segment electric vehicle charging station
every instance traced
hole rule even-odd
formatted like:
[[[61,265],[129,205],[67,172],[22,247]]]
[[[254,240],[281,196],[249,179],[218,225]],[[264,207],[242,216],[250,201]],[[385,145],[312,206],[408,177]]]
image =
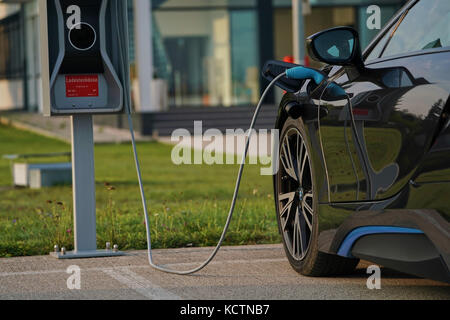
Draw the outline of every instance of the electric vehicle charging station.
[[[49,117],[60,116],[70,116],[72,128],[72,149],[74,225],[75,248],[73,252],[53,252],[52,256],[63,259],[115,256],[124,254],[115,249],[97,250],[96,231],[96,210],[93,127],[93,114],[109,114],[125,112],[129,105],[128,24],[126,1],[121,0],[39,0],[42,79],[42,91],[44,115]]]
[[[52,256],[62,259],[101,257],[123,255],[119,250],[97,250],[96,239],[96,217],[93,126],[92,115],[127,112],[146,225],[149,264],[154,268],[165,273],[184,275],[196,273],[206,267],[218,253],[228,231],[236,205],[245,164],[250,145],[251,135],[265,98],[271,88],[283,79],[299,80],[314,79],[318,85],[325,82],[325,78],[320,72],[300,66],[277,74],[263,93],[255,111],[248,133],[246,145],[238,175],[231,205],[226,224],[218,244],[209,258],[197,268],[186,271],[171,270],[157,265],[153,261],[152,254],[149,217],[134,134],[130,108],[127,23],[126,2],[121,0],[41,0],[40,4],[41,20],[41,49],[44,115],[49,116],[71,116],[72,126],[72,150],[75,252],[53,252]]]

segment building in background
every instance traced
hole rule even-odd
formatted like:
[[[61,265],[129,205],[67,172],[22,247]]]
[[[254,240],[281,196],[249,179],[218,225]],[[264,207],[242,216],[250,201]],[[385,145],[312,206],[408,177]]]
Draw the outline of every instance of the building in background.
[[[24,86],[26,82],[25,75],[27,74],[26,70],[26,60],[24,56],[25,53],[23,12],[20,5],[16,4],[0,4],[0,110],[18,108],[22,109],[27,107],[27,103],[26,94]]]
[[[185,108],[201,107],[207,109],[230,107],[248,107],[256,103],[265,84],[260,75],[261,66],[269,59],[282,59],[293,54],[292,0],[151,0],[151,32],[147,32],[153,48],[153,78],[156,85],[151,85],[154,94],[163,97],[169,107],[179,111]],[[11,109],[40,110],[40,77],[38,32],[39,24],[38,0],[0,0],[0,110]],[[366,46],[378,31],[368,29],[366,23],[368,18],[367,9],[369,5],[378,5],[381,9],[382,26],[404,4],[406,0],[309,0],[309,10],[305,11],[305,34],[309,35],[324,29],[340,25],[352,26],[360,32],[362,45]],[[138,91],[135,47],[135,12],[132,0],[128,0],[130,27],[130,51],[133,89]],[[134,100],[139,110],[137,95],[133,94]]]

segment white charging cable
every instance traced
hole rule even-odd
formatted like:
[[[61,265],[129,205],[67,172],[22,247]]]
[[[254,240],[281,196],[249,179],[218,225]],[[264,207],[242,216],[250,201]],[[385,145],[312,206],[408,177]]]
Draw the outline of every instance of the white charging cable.
[[[145,217],[146,231],[148,247],[148,258],[150,266],[160,271],[167,273],[181,275],[190,275],[199,272],[209,265],[216,256],[222,246],[231,223],[235,209],[240,188],[241,182],[253,132],[256,122],[261,110],[262,104],[270,90],[276,83],[279,80],[287,74],[284,72],[274,78],[263,93],[257,106],[249,129],[247,134],[246,141],[245,151],[243,155],[235,187],[230,209],[223,232],[217,245],[208,259],[198,267],[191,270],[183,271],[169,269],[155,264],[153,260],[150,221],[148,212],[147,201],[144,189],[140,163],[138,155],[131,112],[131,107],[129,99],[129,86],[124,85],[124,99],[128,120],[132,143],[135,164],[138,178],[142,204]],[[123,46],[122,39],[128,39],[124,31],[124,24],[126,11],[120,8],[119,1],[116,1],[117,19],[117,24],[118,42],[119,46],[122,74],[126,74],[123,69],[126,60],[124,50],[126,50]],[[118,27],[121,22],[122,28]],[[119,12],[122,12],[122,16],[120,16]]]
[[[168,273],[180,275],[188,275],[196,273],[208,266],[218,253],[224,241],[233,217],[240,188],[242,178],[251,140],[252,133],[254,128],[262,106],[262,104],[270,89],[274,86],[277,81],[283,77],[286,74],[284,73],[276,77],[268,86],[262,96],[255,111],[251,125],[247,134],[247,139],[245,149],[240,166],[234,193],[229,213],[223,232],[217,245],[210,257],[202,264],[198,267],[191,270],[183,271],[179,271],[165,268],[157,265],[153,262],[151,238],[149,216],[147,208],[147,202],[142,181],[142,177],[135,139],[131,114],[129,106],[127,109],[128,120],[131,134],[134,156],[138,176],[143,208],[144,208],[148,247],[148,257],[150,265],[157,270]]]
[[[245,165],[250,145],[252,133],[261,110],[262,104],[269,91],[279,79],[287,74],[284,72],[276,77],[268,86],[262,95],[255,111],[247,137],[245,149],[242,159],[233,196],[231,206],[223,232],[216,247],[210,256],[205,262],[195,269],[184,271],[173,270],[158,265],[153,262],[150,222],[147,206],[147,201],[144,189],[140,164],[137,149],[133,123],[131,113],[131,108],[129,86],[129,78],[123,88],[125,109],[127,114],[132,143],[134,158],[138,179],[143,209],[145,217],[147,241],[148,245],[148,258],[150,266],[160,271],[167,273],[181,275],[188,275],[196,273],[208,266],[218,253],[224,241],[230,225],[235,209]],[[116,20],[116,28],[119,51],[119,56],[122,78],[128,78],[126,70],[124,69],[127,62],[126,58],[127,54],[126,49],[122,43],[122,39],[128,40],[125,21],[127,21],[127,12],[121,0],[115,0]]]

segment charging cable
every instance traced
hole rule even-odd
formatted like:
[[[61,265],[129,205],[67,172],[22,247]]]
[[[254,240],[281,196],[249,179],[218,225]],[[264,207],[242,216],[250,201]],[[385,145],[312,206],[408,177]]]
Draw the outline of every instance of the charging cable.
[[[179,275],[190,275],[199,272],[209,265],[216,256],[222,246],[230,226],[234,213],[240,189],[243,174],[254,128],[262,107],[263,102],[272,87],[283,77],[301,80],[308,79],[312,79],[317,82],[324,82],[323,76],[318,72],[312,69],[302,67],[298,67],[286,71],[274,78],[264,91],[254,113],[250,127],[247,134],[245,149],[240,166],[239,170],[229,213],[221,236],[217,245],[210,256],[204,263],[193,269],[184,271],[174,270],[158,265],[153,261],[151,231],[150,228],[150,222],[147,204],[147,200],[144,189],[140,163],[138,155],[131,112],[130,94],[128,85],[124,85],[124,100],[131,136],[135,164],[137,173],[142,204],[145,217],[146,232],[148,247],[148,260],[151,267],[162,272]],[[126,61],[125,57],[127,49],[123,46],[122,39],[128,39],[125,31],[126,11],[118,3],[122,1],[116,1],[117,18],[116,21],[117,25],[118,43],[120,50],[119,58],[121,62],[122,75],[127,74],[124,69]]]
[[[155,264],[153,260],[149,217],[146,198],[143,185],[139,159],[137,151],[130,106],[127,106],[127,111],[129,126],[131,134],[134,158],[137,171],[141,196],[145,217],[148,248],[148,259],[151,266],[157,270],[167,273],[181,275],[190,275],[198,272],[202,270],[211,263],[218,253],[224,241],[232,220],[236,205],[242,178],[251,140],[253,130],[257,119],[261,110],[262,104],[269,91],[279,79],[286,75],[282,73],[273,80],[266,89],[261,98],[255,111],[251,125],[247,134],[246,141],[245,151],[241,162],[230,209],[224,229],[219,241],[216,247],[208,259],[198,267],[191,270],[181,271],[169,269]]]

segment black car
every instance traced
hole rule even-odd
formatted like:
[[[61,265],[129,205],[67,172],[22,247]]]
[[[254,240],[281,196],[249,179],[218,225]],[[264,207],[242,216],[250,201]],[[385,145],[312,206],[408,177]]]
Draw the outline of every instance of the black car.
[[[345,90],[346,94],[339,96],[329,92],[329,85],[308,80],[299,82],[283,78],[278,85],[288,91],[281,102],[276,126],[280,130],[279,169],[274,178],[277,215],[286,253],[293,268],[302,274],[310,276],[323,276],[351,273],[362,259],[410,274],[450,283],[450,100],[450,0],[414,0],[405,5],[391,20],[362,54],[357,32],[350,27],[340,27],[324,31],[308,38],[308,50],[312,58],[327,64],[321,71],[333,83]],[[274,75],[295,66],[279,62],[270,62],[264,75],[272,80]]]

